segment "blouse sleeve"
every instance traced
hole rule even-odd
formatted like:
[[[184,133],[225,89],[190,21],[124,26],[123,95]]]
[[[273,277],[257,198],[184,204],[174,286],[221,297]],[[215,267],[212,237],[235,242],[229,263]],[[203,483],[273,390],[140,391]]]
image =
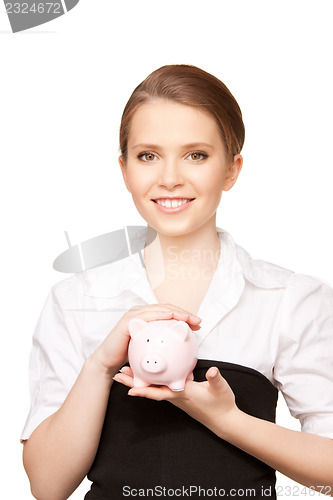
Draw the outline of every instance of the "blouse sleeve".
[[[285,292],[282,312],[279,351],[274,370],[274,378],[283,395],[292,416],[300,420],[302,431],[312,433],[333,439],[333,291],[331,286],[325,282],[313,277],[297,274],[293,274],[289,279]]]
[[[51,288],[34,331],[33,336],[33,343],[29,361],[30,409],[21,437],[21,441],[28,439],[35,428],[46,418],[60,408],[76,379],[85,361],[82,349],[82,333],[81,322],[75,310],[79,310],[79,283],[75,275],[57,283]]]

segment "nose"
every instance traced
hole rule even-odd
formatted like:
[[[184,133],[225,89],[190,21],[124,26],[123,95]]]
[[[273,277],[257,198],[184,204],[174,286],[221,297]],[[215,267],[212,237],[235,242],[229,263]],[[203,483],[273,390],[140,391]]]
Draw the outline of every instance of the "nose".
[[[143,357],[143,358],[141,362],[142,369],[147,372],[150,373],[160,373],[166,370],[167,366],[166,359],[161,355],[157,353],[150,353]]]
[[[159,184],[170,189],[174,188],[176,186],[184,184],[183,174],[177,161],[172,158],[167,158],[163,163],[160,173],[159,180]]]

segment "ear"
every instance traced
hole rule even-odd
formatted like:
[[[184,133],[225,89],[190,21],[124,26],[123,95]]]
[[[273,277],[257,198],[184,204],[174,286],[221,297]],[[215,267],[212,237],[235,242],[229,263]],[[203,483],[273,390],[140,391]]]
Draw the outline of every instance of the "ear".
[[[233,161],[229,166],[227,174],[225,180],[225,184],[223,188],[223,191],[227,191],[231,189],[236,182],[242,168],[243,162],[243,157],[239,154],[238,154],[234,156]]]
[[[147,327],[147,322],[143,320],[137,318],[133,318],[133,319],[129,321],[128,326],[129,333],[132,339],[134,339],[143,329]]]
[[[170,327],[170,331],[171,330],[175,333],[184,341],[185,341],[187,337],[190,330],[190,328],[188,324],[186,322],[177,320],[175,324]]]
[[[124,182],[128,191],[131,192],[129,188],[127,177],[127,172],[126,163],[124,158],[121,154],[121,156],[119,156],[118,160],[121,170],[123,176]]]

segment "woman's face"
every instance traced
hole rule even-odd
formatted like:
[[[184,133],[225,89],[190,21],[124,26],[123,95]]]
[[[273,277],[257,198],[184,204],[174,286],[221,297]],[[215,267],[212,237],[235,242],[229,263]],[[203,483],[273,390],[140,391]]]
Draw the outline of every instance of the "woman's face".
[[[206,224],[216,225],[216,213],[223,191],[229,190],[235,183],[242,166],[242,155],[235,155],[233,164],[228,164],[226,151],[216,121],[208,114],[192,107],[161,99],[154,99],[139,107],[132,119],[128,141],[128,154],[126,165],[121,156],[119,160],[126,186],[132,195],[135,206],[146,222],[158,232],[169,236],[186,234],[197,229]],[[182,199],[193,200],[180,208],[164,208],[154,200],[163,201],[167,198],[176,198],[170,203],[175,204],[176,200]]]

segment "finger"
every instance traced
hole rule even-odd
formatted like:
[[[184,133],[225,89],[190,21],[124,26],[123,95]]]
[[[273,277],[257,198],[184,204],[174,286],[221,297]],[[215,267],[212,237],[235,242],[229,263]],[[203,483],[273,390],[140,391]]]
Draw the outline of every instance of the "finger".
[[[226,386],[226,381],[225,381],[217,367],[210,367],[208,371],[206,373],[206,378],[209,383],[209,387],[215,392],[216,391],[220,391],[225,390]]]
[[[162,320],[173,319],[184,321],[194,326],[198,326],[202,319],[194,315],[188,314],[178,310],[153,310],[155,311],[149,310],[151,311],[143,311],[139,312],[131,311],[135,313],[131,315],[138,318],[142,317],[146,321]]]
[[[167,304],[169,303],[165,304],[153,304],[153,306],[161,307],[161,306],[166,308],[168,310],[165,312],[172,312],[175,316],[180,317],[180,316],[189,318],[190,322],[196,324],[201,322],[201,318],[196,315],[191,313],[191,312],[184,309],[173,304]]]
[[[135,313],[133,315],[134,317],[141,318],[146,321],[167,320],[176,319],[188,323],[191,329],[196,330],[200,329],[200,323],[202,319],[194,315],[185,313],[181,311],[177,310],[169,311],[171,310],[158,310],[154,311],[150,310],[151,311],[143,311],[139,312],[131,311]]]
[[[199,326],[199,323],[203,320],[197,316],[193,314],[185,312],[181,310],[172,310],[174,311],[170,311],[170,319],[175,319],[183,321],[188,323],[191,325],[195,326]]]
[[[121,372],[123,374],[128,375],[132,377],[133,377],[133,372],[131,368],[129,367],[131,366],[124,366],[118,371]]]
[[[183,318],[184,320],[185,321],[196,325],[200,323],[202,321],[200,317],[196,316],[196,315],[189,312],[180,308],[173,308],[174,317],[177,318]]]
[[[122,373],[118,373],[112,378],[117,382],[122,383],[122,384],[127,386],[131,388],[133,387],[133,378],[130,376],[126,375]]]
[[[201,325],[198,324],[198,325],[191,324],[190,327],[192,331],[197,331],[201,329]]]
[[[151,387],[139,388],[133,388],[128,391],[128,396],[135,396],[144,397],[155,400],[159,401],[164,400],[168,400],[174,398],[174,392],[166,386],[155,387],[149,386]]]
[[[171,316],[170,319],[174,319],[186,322],[190,327],[193,330],[197,330],[201,328],[200,323],[202,320],[198,317],[194,315],[181,312],[177,311],[174,311]]]

